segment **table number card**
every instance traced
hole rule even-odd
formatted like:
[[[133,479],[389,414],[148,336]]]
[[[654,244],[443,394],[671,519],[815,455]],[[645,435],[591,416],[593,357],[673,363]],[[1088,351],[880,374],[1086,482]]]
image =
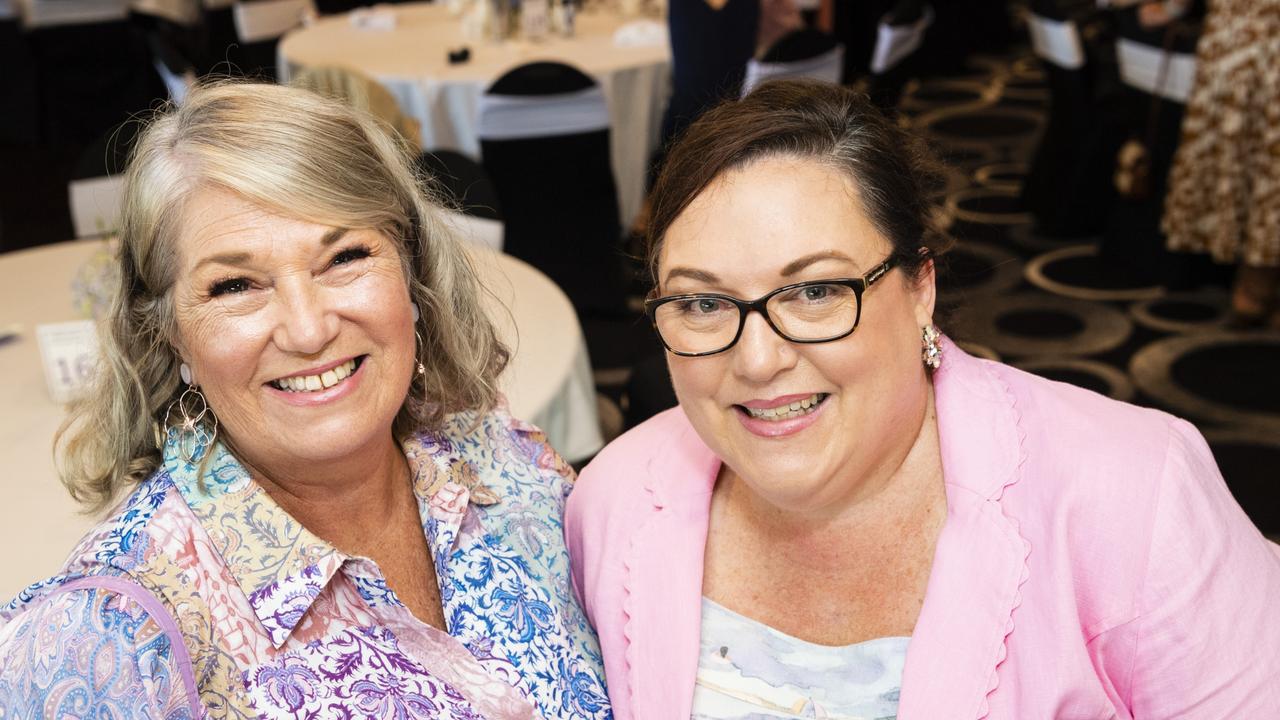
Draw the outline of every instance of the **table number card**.
[[[99,345],[94,321],[84,320],[71,322],[37,325],[36,334],[48,388],[53,401],[63,405],[73,400],[89,380],[97,365],[99,354]]]

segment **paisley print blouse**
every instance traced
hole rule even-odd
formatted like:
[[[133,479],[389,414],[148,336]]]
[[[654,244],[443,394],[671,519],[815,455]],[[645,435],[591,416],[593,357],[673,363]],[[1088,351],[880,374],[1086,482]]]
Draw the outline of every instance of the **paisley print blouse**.
[[[574,476],[540,432],[500,411],[453,415],[441,432],[420,434],[405,442],[425,533],[435,561],[448,633],[418,622],[388,587],[378,567],[369,559],[346,555],[312,534],[279,507],[223,447],[215,445],[204,471],[178,457],[175,438],[166,446],[164,465],[75,549],[59,575],[29,587],[0,611],[0,717],[197,718],[275,718],[610,719],[598,645],[572,595],[561,525],[562,506]]]

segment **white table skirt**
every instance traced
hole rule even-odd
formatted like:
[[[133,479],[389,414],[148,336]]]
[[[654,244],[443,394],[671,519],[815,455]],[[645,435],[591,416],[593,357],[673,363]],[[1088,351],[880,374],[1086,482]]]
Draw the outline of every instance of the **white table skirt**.
[[[0,330],[16,323],[21,326],[21,338],[0,346],[0,465],[6,485],[0,509],[0,546],[17,549],[0,574],[0,604],[27,584],[53,573],[95,519],[81,515],[57,479],[51,447],[54,434],[64,416],[64,409],[49,399],[35,336],[36,324],[81,319],[72,303],[71,281],[88,259],[110,247],[105,240],[83,240],[0,255]],[[514,351],[512,362],[500,381],[513,414],[544,427],[553,446],[571,460],[583,459],[601,447],[594,388],[585,343],[575,314],[567,298],[547,277],[519,260],[479,247],[471,253],[482,280],[495,297],[488,300],[501,336]]]
[[[479,159],[480,147],[476,132],[479,99],[485,88],[509,69],[528,62],[550,59],[571,64],[596,78],[609,104],[613,166],[623,224],[630,223],[641,207],[649,158],[658,145],[662,114],[669,94],[670,51],[668,42],[644,47],[618,47],[612,42],[615,31],[625,23],[621,18],[603,12],[579,14],[574,38],[551,38],[541,42],[511,41],[499,44],[488,40],[464,41],[459,20],[451,16],[445,6],[415,3],[389,6],[396,15],[396,28],[384,31],[353,28],[346,15],[323,17],[307,27],[288,33],[279,46],[279,63],[282,82],[295,68],[337,66],[352,68],[380,81],[397,99],[403,111],[420,122],[424,149],[452,149]],[[446,51],[468,46],[472,56],[466,64],[449,65]]]

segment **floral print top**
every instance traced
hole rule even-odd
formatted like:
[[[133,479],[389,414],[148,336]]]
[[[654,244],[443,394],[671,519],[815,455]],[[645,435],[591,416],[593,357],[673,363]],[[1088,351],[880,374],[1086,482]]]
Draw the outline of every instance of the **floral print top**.
[[[736,613],[705,597],[702,601],[701,632],[698,669],[691,715],[692,720],[798,720],[814,718],[833,720],[896,720],[902,675],[910,637],[884,637],[845,646],[826,646],[808,642]]]
[[[499,411],[453,415],[441,431],[417,435],[405,442],[426,537],[435,561],[448,634],[417,620],[390,590],[377,566],[369,559],[346,555],[309,532],[275,503],[225,448],[215,444],[204,472],[179,457],[173,437],[165,450],[164,465],[76,547],[60,574],[29,587],[0,611],[0,717],[298,718],[593,719],[611,718],[597,642],[571,593],[560,515],[573,473],[537,430]]]

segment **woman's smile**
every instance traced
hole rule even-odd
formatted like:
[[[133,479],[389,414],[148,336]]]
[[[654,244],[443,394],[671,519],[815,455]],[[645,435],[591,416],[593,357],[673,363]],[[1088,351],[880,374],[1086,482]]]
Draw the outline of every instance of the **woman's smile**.
[[[813,393],[782,396],[768,400],[754,400],[732,406],[743,427],[753,434],[768,438],[779,438],[793,435],[811,426],[818,420],[829,393]]]
[[[269,393],[291,405],[310,406],[325,404],[345,397],[357,389],[363,377],[361,370],[368,355],[360,355],[346,360],[332,363],[296,374],[270,381],[264,385]]]

